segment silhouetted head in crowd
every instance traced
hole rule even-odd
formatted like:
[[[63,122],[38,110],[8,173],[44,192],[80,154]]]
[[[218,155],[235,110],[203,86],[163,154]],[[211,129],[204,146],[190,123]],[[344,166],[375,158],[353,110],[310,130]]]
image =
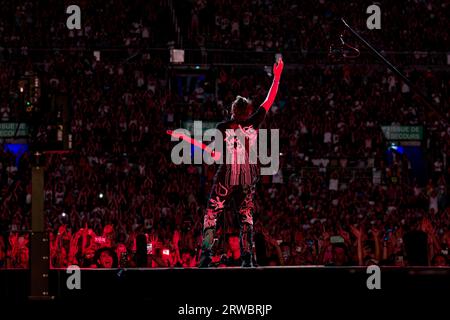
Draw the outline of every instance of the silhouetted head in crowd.
[[[116,253],[110,248],[102,248],[96,252],[96,258],[95,260],[98,268],[117,268],[118,264],[118,259]]]
[[[442,254],[438,254],[434,256],[432,260],[432,266],[448,266],[448,261],[446,257]]]
[[[333,259],[334,265],[339,266],[343,266],[347,265],[349,261],[348,260],[347,250],[344,244],[336,244],[334,245],[333,246]]]

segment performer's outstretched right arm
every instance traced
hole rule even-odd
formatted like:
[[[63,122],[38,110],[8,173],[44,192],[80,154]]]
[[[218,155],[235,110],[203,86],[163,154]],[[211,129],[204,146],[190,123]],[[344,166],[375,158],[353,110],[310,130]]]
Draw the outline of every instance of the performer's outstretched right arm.
[[[274,78],[271,87],[267,96],[265,100],[257,110],[245,121],[243,123],[244,126],[252,126],[256,128],[263,122],[267,112],[271,107],[274,101],[277,94],[280,79],[284,64],[281,58],[274,64],[273,69]]]
[[[274,78],[271,87],[267,96],[265,100],[261,105],[266,111],[267,112],[269,110],[273,103],[277,94],[280,79],[284,64],[281,58],[274,64],[273,69]]]

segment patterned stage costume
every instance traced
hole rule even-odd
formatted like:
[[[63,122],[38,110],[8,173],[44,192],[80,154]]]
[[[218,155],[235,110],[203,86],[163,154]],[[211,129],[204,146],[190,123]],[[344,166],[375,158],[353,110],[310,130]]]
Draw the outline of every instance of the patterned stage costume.
[[[280,59],[273,67],[274,77],[273,82],[266,99],[258,109],[249,117],[243,119],[239,117],[232,111],[233,115],[231,120],[219,123],[217,127],[223,135],[226,154],[233,162],[221,164],[215,176],[204,219],[202,249],[199,267],[208,267],[211,261],[215,230],[218,215],[222,213],[226,204],[233,198],[239,207],[240,221],[240,242],[242,267],[251,267],[253,255],[253,219],[255,186],[258,179],[259,169],[257,164],[249,163],[249,150],[257,143],[258,129],[275,99],[284,62]],[[233,111],[236,104],[248,101],[238,96],[233,105]],[[238,139],[239,134],[245,137],[245,145],[242,144],[242,139]],[[232,129],[238,132],[235,136],[226,130]],[[244,161],[236,160],[240,155]],[[224,163],[226,158],[224,154]]]

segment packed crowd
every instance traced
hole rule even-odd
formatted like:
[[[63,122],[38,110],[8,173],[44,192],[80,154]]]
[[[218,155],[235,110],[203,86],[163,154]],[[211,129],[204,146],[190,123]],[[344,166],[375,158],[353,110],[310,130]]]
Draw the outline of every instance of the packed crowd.
[[[429,134],[423,148],[430,166],[427,185],[419,185],[409,170],[407,157],[394,153],[393,161],[386,161],[386,146],[379,125],[389,123],[413,124],[427,121],[408,92],[403,92],[399,84],[392,85],[381,69],[365,79],[359,79],[365,70],[349,70],[348,81],[339,81],[343,71],[339,68],[287,72],[278,102],[264,125],[281,130],[281,170],[274,177],[264,177],[257,193],[256,244],[258,263],[262,265],[321,264],[338,264],[337,259],[345,259],[346,264],[365,264],[371,262],[390,264],[398,263],[404,255],[402,236],[413,229],[420,229],[429,234],[430,259],[439,257],[450,246],[448,189],[449,177],[449,132],[437,122],[427,127]],[[187,99],[188,105],[181,107],[176,96],[168,91],[163,81],[153,76],[155,69],[142,74],[136,70],[147,70],[142,64],[119,66],[125,71],[110,74],[107,64],[96,63],[92,75],[80,73],[69,88],[73,95],[74,116],[72,120],[73,155],[48,155],[45,185],[46,217],[52,245],[52,267],[63,267],[75,263],[85,267],[117,265],[138,266],[136,257],[140,247],[149,251],[147,266],[194,266],[198,255],[206,194],[214,175],[214,167],[189,165],[177,166],[170,162],[170,138],[163,133],[178,126],[179,120],[187,116],[178,108],[183,108],[196,119],[215,104],[197,93]],[[0,247],[8,249],[2,260],[11,267],[26,266],[28,236],[24,231],[30,229],[31,188],[29,154],[22,155],[17,168],[12,154],[2,153],[2,162],[2,230],[13,231],[9,237],[3,236]],[[255,72],[245,76],[223,68],[218,83],[219,100],[226,107],[237,92],[253,98],[256,104],[261,101],[267,87],[264,73]],[[219,224],[216,264],[221,265],[235,265],[239,255],[236,216],[230,207]],[[138,235],[146,235],[146,246],[139,246]],[[223,111],[219,109],[208,117],[218,120]],[[441,99],[449,99],[446,91],[436,91]],[[444,75],[436,75],[435,81],[445,81]],[[73,69],[81,67],[73,62]]]
[[[409,234],[416,232],[427,234],[429,265],[448,265],[450,241],[450,203],[449,194],[450,172],[450,141],[449,78],[444,71],[408,70],[408,75],[423,89],[443,118],[429,114],[409,88],[380,66],[320,65],[285,71],[276,103],[263,126],[280,129],[280,170],[275,176],[262,178],[257,191],[255,225],[255,249],[258,265],[366,265],[371,263],[403,266],[411,264],[405,246]],[[41,64],[13,64],[6,53],[0,65],[1,121],[13,120],[15,106],[8,104],[10,92],[16,90],[14,80],[26,71],[38,73],[44,90],[67,94],[72,111],[71,127],[73,152],[68,154],[47,154],[45,180],[45,217],[51,245],[51,267],[62,268],[75,264],[85,267],[195,267],[199,255],[203,215],[215,168],[207,165],[175,165],[169,160],[172,144],[165,130],[179,127],[182,121],[191,119],[218,122],[226,116],[231,102],[237,94],[251,98],[255,106],[263,101],[271,81],[264,71],[257,69],[217,68],[217,97],[206,90],[206,82],[199,81],[194,91],[173,92],[169,88],[165,61],[156,56],[140,55],[131,61],[120,62],[94,58],[91,53],[50,56]],[[18,160],[2,146],[0,153],[0,268],[27,268],[29,263],[29,241],[31,198],[31,154],[26,153]],[[243,1],[242,16],[236,15],[234,7],[217,11],[233,18],[226,23],[223,16],[211,25],[199,19],[198,30],[205,27],[218,38],[212,41],[228,45],[221,37],[234,36],[237,18],[239,43],[244,44],[256,36],[252,29],[268,18],[260,1]],[[418,178],[405,154],[389,148],[379,125],[423,125],[426,133],[421,146],[427,168]],[[236,214],[231,206],[219,220],[214,262],[219,267],[241,265]],[[438,26],[443,21],[435,3],[418,1],[417,6],[424,6],[436,16],[425,20],[425,26],[436,28],[425,41],[416,32],[414,37],[403,36],[405,48],[416,49],[415,41],[428,48],[434,48],[433,36],[445,39],[448,28]],[[273,36],[259,41],[278,41],[289,46],[297,41],[306,41],[305,32],[287,32],[292,21],[282,13],[286,7],[276,5],[268,12],[285,23],[270,23],[281,30],[267,30]],[[76,41],[112,41],[110,45],[122,45],[123,35],[114,31],[127,11],[119,10],[116,23],[106,23],[110,31]],[[14,26],[15,33],[23,30],[30,19],[18,9],[14,24],[0,22],[2,28]],[[325,28],[327,24],[310,17],[305,10],[302,27],[309,32]],[[40,142],[44,144],[53,138],[44,113],[37,131]],[[57,36],[60,26],[55,26],[55,37],[49,32],[49,44],[68,44],[69,39]],[[286,15],[299,13],[300,6],[290,8]],[[306,47],[319,48],[322,44],[309,42]],[[149,43],[159,36],[149,31]],[[403,18],[420,19],[414,15],[401,14]],[[4,39],[9,45],[22,39]],[[142,39],[147,39],[147,32],[141,29]],[[323,0],[315,4],[326,8]],[[244,30],[248,19],[250,30]],[[227,1],[215,1],[215,6]],[[143,19],[143,26],[151,23]]]
[[[374,3],[365,1],[348,1],[338,2],[326,0],[299,2],[290,0],[244,0],[240,1],[226,0],[192,0],[177,4],[180,12],[191,12],[191,15],[181,15],[185,24],[186,35],[192,44],[209,47],[254,50],[258,51],[273,50],[324,50],[323,42],[330,42],[342,26],[339,20],[342,16],[349,22],[364,28],[368,16],[366,8]],[[396,2],[381,1],[375,2],[381,9],[382,29],[390,32],[371,32],[376,44],[382,43],[386,50],[414,51],[419,50],[441,51],[443,42],[448,41],[449,35],[445,17],[448,4],[441,1],[427,0]]]
[[[140,48],[165,46],[173,31],[166,2],[162,0],[149,1],[137,0],[126,1],[122,0],[100,1],[90,1],[82,0],[78,2],[49,0],[37,3],[26,0],[15,1],[5,0],[2,5],[0,28],[2,32],[2,38],[0,54],[7,56],[21,54],[28,56],[31,50],[34,54],[49,49],[57,51],[70,47],[78,50],[86,47],[91,48],[105,48],[111,50],[119,48]],[[74,12],[65,13],[70,5],[78,5],[81,13],[82,29],[67,30],[66,21]],[[164,32],[156,32],[156,30],[164,30]]]

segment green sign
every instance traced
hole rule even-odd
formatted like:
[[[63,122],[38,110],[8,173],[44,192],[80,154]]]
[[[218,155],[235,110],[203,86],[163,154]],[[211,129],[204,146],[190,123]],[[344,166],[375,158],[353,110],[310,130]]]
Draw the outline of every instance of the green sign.
[[[18,137],[23,137],[28,135],[28,126],[24,123],[3,122],[1,123],[0,124],[0,138],[11,138],[15,136]],[[17,130],[17,135],[16,133]]]
[[[387,140],[406,140],[415,141],[423,139],[423,126],[381,126],[382,130]]]
[[[201,129],[204,134],[204,130],[205,131],[216,127],[217,122],[206,121],[196,120],[197,124]],[[183,121],[182,126],[183,128],[188,130],[192,133],[193,133],[194,125],[194,121],[190,120],[186,120],[188,121]]]

